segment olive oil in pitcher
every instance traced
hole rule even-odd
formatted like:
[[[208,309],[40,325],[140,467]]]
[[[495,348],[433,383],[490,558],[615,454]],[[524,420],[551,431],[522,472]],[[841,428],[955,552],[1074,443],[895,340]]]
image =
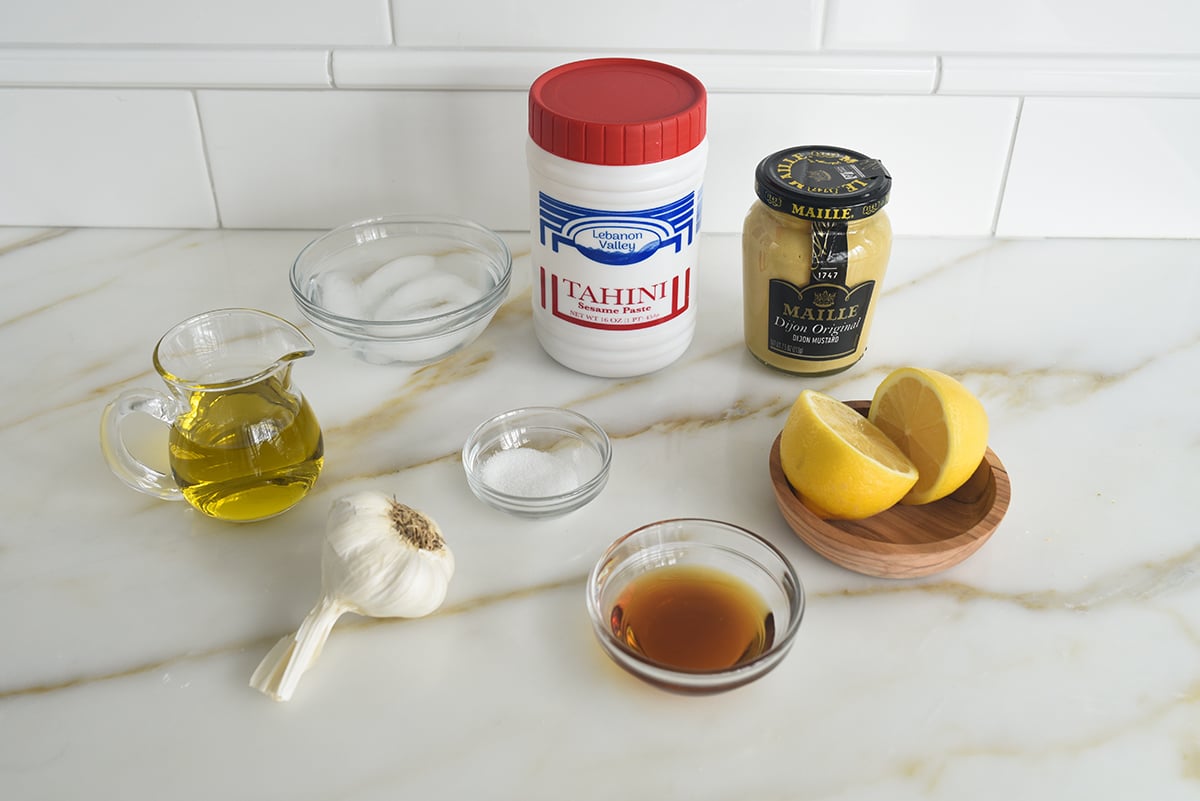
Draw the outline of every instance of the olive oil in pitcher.
[[[196,391],[189,396],[189,411],[177,418],[169,434],[170,463],[173,475],[186,500],[205,514],[229,521],[259,520],[283,512],[299,501],[315,483],[323,465],[323,437],[315,415],[306,398],[287,387],[286,372],[283,378],[277,374],[237,389],[218,392]]]
[[[313,410],[291,381],[292,365],[316,352],[312,341],[285,319],[254,309],[228,308],[201,313],[179,323],[161,337],[151,358],[168,391],[130,387],[105,406],[100,423],[101,450],[114,475],[130,488],[166,501],[184,501],[213,519],[244,523],[280,514],[301,500],[315,483],[323,465],[323,438]],[[146,463],[131,452],[122,433],[133,416],[146,415],[166,427],[168,472]]]

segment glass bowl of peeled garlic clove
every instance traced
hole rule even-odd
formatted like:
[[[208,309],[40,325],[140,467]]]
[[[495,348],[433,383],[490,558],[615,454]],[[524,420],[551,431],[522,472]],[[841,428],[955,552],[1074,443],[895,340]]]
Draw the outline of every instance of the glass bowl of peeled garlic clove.
[[[607,483],[611,462],[611,443],[605,431],[591,419],[573,410],[553,407],[525,407],[504,412],[480,424],[469,436],[462,450],[462,461],[468,485],[477,498],[496,509],[521,517],[540,518],[562,515],[580,508],[595,498]]]
[[[472,221],[456,217],[394,215],[353,222],[331,230],[308,244],[297,256],[290,273],[291,291],[302,314],[322,331],[327,339],[368,363],[421,365],[435,362],[468,346],[484,331],[508,293],[512,268],[511,253],[498,234]]]

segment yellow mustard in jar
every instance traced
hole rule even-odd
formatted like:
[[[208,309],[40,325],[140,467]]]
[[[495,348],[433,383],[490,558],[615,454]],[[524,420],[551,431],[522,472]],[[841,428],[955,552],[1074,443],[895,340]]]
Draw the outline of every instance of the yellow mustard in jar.
[[[883,207],[889,199],[892,179],[880,161],[851,150],[825,146],[806,146],[777,151],[761,161],[754,172],[757,200],[746,215],[743,228],[743,288],[745,341],[750,352],[764,364],[796,374],[823,375],[839,372],[858,362],[866,350],[874,309],[891,251],[891,226]]]

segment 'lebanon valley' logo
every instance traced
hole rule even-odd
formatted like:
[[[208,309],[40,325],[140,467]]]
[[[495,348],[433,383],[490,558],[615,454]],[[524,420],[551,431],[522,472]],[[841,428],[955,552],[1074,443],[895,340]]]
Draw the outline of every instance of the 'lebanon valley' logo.
[[[673,247],[676,253],[693,241],[695,227],[695,197],[693,192],[670,204],[640,211],[605,212],[565,203],[539,192],[540,240],[557,253],[562,245],[571,247],[592,261],[611,266],[631,265],[645,260],[664,247]]]

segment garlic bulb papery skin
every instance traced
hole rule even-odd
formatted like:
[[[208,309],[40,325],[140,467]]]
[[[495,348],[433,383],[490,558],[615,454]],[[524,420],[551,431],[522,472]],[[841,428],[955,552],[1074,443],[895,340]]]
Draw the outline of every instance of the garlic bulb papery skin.
[[[337,620],[347,612],[373,617],[422,617],[438,609],[444,601],[455,564],[436,521],[380,492],[364,491],[338,498],[331,506],[322,554],[322,596],[296,632],[281,639],[260,663],[250,680],[251,686],[276,700],[285,702],[291,698],[301,677],[317,657]]]

